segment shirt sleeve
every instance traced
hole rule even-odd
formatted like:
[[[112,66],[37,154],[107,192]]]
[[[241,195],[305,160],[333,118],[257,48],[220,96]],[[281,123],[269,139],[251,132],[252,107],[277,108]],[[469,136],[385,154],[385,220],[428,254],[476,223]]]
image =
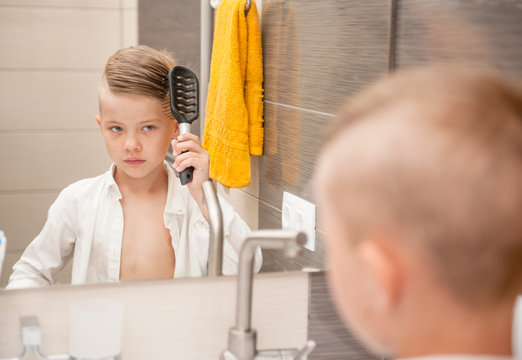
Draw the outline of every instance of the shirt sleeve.
[[[250,233],[250,228],[246,223],[226,200],[220,196],[218,196],[223,215],[224,240],[223,249],[223,265],[222,270],[224,275],[232,275],[237,274],[238,270],[239,256],[242,244]],[[198,252],[200,255],[198,263],[206,268],[208,257],[208,248],[209,226],[196,204],[195,216],[191,220],[192,233],[195,234],[199,244],[207,244],[199,248]],[[258,273],[262,265],[262,255],[260,247],[256,249],[254,260],[254,271]],[[202,242],[201,236],[208,240]]]
[[[72,256],[75,240],[75,232],[67,202],[67,191],[63,190],[54,203],[50,207],[45,225],[40,233],[29,245],[25,250],[19,260],[13,267],[13,272],[9,279],[6,289],[12,289],[47,286],[53,283],[53,274],[64,267]]]

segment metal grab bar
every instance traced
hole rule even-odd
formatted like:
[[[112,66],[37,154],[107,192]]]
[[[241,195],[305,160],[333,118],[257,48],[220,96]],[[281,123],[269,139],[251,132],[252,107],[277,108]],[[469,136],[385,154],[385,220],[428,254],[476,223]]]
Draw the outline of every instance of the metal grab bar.
[[[217,9],[219,6],[222,0],[210,0],[210,5],[213,7],[211,8]],[[251,0],[246,0],[245,5],[245,15],[247,15],[250,9],[251,5]]]
[[[214,277],[222,275],[223,244],[224,240],[224,234],[223,217],[217,194],[211,181],[207,181],[202,185],[204,198],[207,207],[209,220],[209,250],[207,268],[207,276]]]

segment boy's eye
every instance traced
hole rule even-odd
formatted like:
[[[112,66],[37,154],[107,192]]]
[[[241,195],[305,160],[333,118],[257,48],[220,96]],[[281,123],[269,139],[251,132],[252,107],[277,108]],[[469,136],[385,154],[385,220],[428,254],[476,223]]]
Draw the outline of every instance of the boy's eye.
[[[112,132],[121,132],[122,130],[123,129],[119,126],[113,126],[109,128]]]
[[[154,129],[154,126],[152,125],[147,125],[142,128],[146,131],[150,131]]]

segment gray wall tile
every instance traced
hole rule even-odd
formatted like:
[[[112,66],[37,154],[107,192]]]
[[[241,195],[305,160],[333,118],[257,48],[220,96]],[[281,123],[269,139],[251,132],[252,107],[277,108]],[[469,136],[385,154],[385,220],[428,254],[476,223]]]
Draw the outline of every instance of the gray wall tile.
[[[295,109],[280,105],[265,103],[265,151],[260,163],[260,182],[259,195],[261,200],[281,210],[283,191],[287,191],[313,202],[312,183],[315,165],[322,142],[323,134],[328,124],[334,116]]]
[[[264,0],[263,5],[263,42],[266,100],[326,112],[331,114],[346,97],[386,71],[390,6],[388,1],[376,0],[367,1],[347,0],[332,0],[268,1]]]
[[[396,65],[400,68],[415,66],[433,62],[463,62],[471,66],[478,65],[486,65],[502,72],[511,77],[522,79],[522,12],[522,6],[520,1],[503,0],[494,1],[490,0],[441,0],[437,1],[423,0],[398,0],[397,20]]]
[[[265,140],[264,155],[260,161],[259,210],[259,227],[281,227],[281,211],[283,192],[287,191],[315,203],[312,186],[313,175],[324,132],[340,105],[348,96],[387,72],[388,44],[388,33],[391,3],[382,1],[328,0],[319,2],[314,0],[295,1],[263,1],[263,14],[262,19],[265,89]],[[300,257],[290,260],[284,259],[274,252],[266,252],[263,271],[290,270],[312,267],[324,268],[324,247],[318,232],[315,252],[305,251]]]

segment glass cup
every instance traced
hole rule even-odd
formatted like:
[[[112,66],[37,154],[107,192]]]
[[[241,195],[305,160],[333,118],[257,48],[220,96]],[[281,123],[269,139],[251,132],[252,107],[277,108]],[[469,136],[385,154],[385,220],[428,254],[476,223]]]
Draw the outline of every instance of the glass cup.
[[[119,359],[121,352],[121,341],[124,307],[122,303],[117,301],[106,299],[87,299],[70,306],[70,324],[69,355],[74,359]]]

